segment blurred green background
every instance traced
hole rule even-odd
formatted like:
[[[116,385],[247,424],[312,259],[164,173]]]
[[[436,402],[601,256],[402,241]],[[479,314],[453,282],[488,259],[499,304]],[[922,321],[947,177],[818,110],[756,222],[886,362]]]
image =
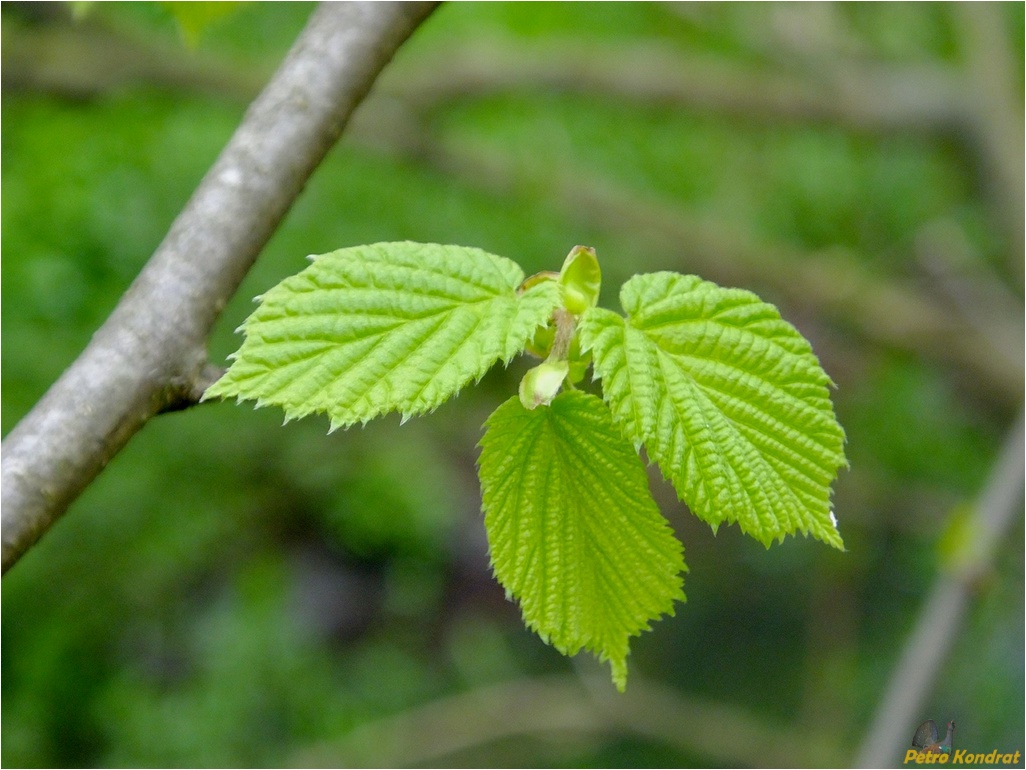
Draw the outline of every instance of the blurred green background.
[[[834,487],[845,553],[799,538],[767,549],[727,527],[714,537],[654,474],[653,491],[686,548],[688,602],[633,643],[627,696],[616,696],[604,670],[586,656],[567,660],[526,630],[489,571],[475,467],[482,420],[515,389],[528,364],[517,360],[433,413],[400,426],[395,416],[331,436],[320,417],[283,426],[280,412],[216,403],[153,419],[2,583],[2,764],[12,766],[632,766],[845,765],[853,761],[929,588],[945,570],[943,535],[979,495],[1023,399],[1022,183],[1023,5],[956,4],[644,4],[456,3],[438,9],[396,58],[251,272],[210,342],[213,361],[224,362],[254,296],[305,266],[304,256],[362,243],[407,239],[477,246],[520,262],[527,272],[557,268],[573,244],[595,246],[604,267],[603,305],[617,307],[617,287],[633,273],[670,269],[757,291],[808,337],[830,376],[851,462]],[[2,425],[5,435],[83,348],[145,262],[309,16],[308,3],[234,4],[204,20],[171,4],[3,4]],[[1020,495],[1015,524],[980,580],[952,651],[915,719],[957,720],[956,746],[978,751],[1024,749],[1023,530]]]

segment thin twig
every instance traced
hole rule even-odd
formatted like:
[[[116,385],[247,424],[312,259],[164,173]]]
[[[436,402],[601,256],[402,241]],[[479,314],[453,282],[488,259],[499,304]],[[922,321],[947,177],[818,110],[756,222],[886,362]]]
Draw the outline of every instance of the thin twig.
[[[590,46],[565,41],[513,46],[497,40],[475,45],[464,45],[406,69],[399,68],[382,84],[383,90],[422,110],[509,91],[553,91],[588,94],[624,102],[710,112],[761,122],[770,120],[829,123],[867,131],[955,132],[964,130],[967,113],[963,82],[958,72],[941,64],[894,66],[847,60],[840,62],[823,57],[814,70],[799,73],[740,65],[706,57],[688,56],[660,44],[635,44],[607,49],[598,57]]]
[[[924,226],[917,234],[915,240],[915,255],[918,262],[936,285],[938,293],[946,296],[961,319],[977,333],[983,352],[993,348],[991,355],[1010,357],[1022,370],[1023,366],[1022,353],[1024,348],[1023,311],[1022,301],[1009,289],[986,260],[975,250],[962,226],[954,220],[939,220]]]
[[[1026,207],[1026,189],[1022,92],[1015,73],[1022,71],[1022,60],[1012,54],[1003,4],[997,3],[955,4],[951,6],[956,28],[961,32],[967,68],[971,83],[969,91],[972,101],[971,115],[976,147],[984,168],[983,179],[999,221],[1008,234],[1011,247],[1008,251],[1008,269],[1022,282],[1024,269],[1023,252],[1026,241],[1023,212]]]
[[[605,740],[611,735],[634,735],[688,754],[711,757],[729,766],[828,766],[839,763],[834,739],[829,735],[791,732],[784,726],[770,724],[731,706],[687,697],[656,683],[633,676],[625,694],[609,693],[609,698],[597,697],[573,677],[553,677],[513,681],[449,696],[361,726],[341,738],[309,746],[291,758],[293,767],[387,767],[438,766],[442,760],[510,737],[583,735]]]
[[[916,723],[922,718],[920,707],[938,678],[938,674],[959,631],[974,588],[983,572],[991,566],[997,550],[1008,530],[1022,512],[1026,427],[1021,413],[1009,434],[973,512],[967,541],[963,542],[948,568],[941,571],[921,611],[913,631],[908,638],[872,724],[865,732],[866,738],[858,754],[855,767],[872,768],[896,766],[903,751],[909,747]]]
[[[207,334],[245,274],[392,55],[434,7],[433,3],[327,3],[318,7],[277,73],[247,111],[245,118],[138,278],[84,351],[2,443],[2,565],[5,572],[48,529],[136,431],[153,415],[196,396],[205,375]]]

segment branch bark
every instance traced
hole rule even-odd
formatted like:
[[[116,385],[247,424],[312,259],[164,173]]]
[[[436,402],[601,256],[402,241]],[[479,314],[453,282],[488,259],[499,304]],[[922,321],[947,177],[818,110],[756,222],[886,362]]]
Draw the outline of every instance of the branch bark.
[[[90,344],[2,443],[2,568],[4,573],[39,539],[129,439],[155,414],[195,400],[210,380],[205,341],[216,319],[304,186],[396,50],[435,7],[435,3],[346,2],[319,5],[276,74],[248,110],[242,122],[154,254]]]

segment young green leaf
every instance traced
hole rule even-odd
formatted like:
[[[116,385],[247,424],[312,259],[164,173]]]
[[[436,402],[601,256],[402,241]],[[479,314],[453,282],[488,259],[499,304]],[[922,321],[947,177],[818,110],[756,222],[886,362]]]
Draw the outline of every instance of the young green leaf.
[[[620,291],[627,318],[597,307],[585,314],[579,327],[583,349],[592,351],[606,400],[630,439],[645,448],[694,513],[715,528],[723,521],[737,522],[742,530],[766,544],[800,530],[839,548],[843,546],[830,509],[830,485],[844,462],[844,433],[835,418],[828,391],[829,380],[807,342],[773,307],[747,291],[722,288],[696,277],[666,272],[635,276]]]
[[[615,426],[608,408],[598,397],[579,391],[560,393],[549,406],[526,410],[517,396],[508,400],[487,419],[479,465],[486,525],[494,574],[510,595],[519,600],[525,623],[564,654],[572,655],[585,648],[611,663],[613,681],[621,691],[625,688],[629,637],[649,628],[649,621],[673,612],[673,600],[683,600],[681,571],[685,570],[681,546],[652,499],[643,463]]]
[[[480,377],[499,360],[506,362],[522,350],[537,328],[546,323],[561,297],[555,281],[544,281],[522,292],[516,291],[525,275],[513,261],[472,248],[403,242],[347,248],[312,258],[314,264],[265,293],[258,308],[241,327],[247,336],[228,372],[204,394],[204,398],[234,396],[283,407],[288,420],[323,411],[330,417],[332,430],[397,410],[405,417],[431,410]]]

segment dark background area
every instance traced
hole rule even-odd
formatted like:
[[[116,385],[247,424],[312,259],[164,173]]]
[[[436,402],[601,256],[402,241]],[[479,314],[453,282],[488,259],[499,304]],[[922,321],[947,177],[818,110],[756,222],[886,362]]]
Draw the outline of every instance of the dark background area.
[[[529,362],[494,371],[432,414],[401,425],[396,415],[329,436],[325,417],[283,425],[281,412],[223,402],[159,417],[148,424],[2,584],[2,763],[6,766],[206,766],[347,765],[526,766],[849,765],[863,739],[931,586],[950,569],[1023,394],[1023,4],[643,4],[457,3],[441,7],[398,55],[245,281],[211,341],[212,360],[224,362],[255,296],[306,265],[305,255],[362,243],[406,239],[478,246],[535,270],[557,269],[573,244],[595,246],[604,270],[602,305],[618,309],[617,288],[633,273],[672,269],[757,292],[808,337],[830,377],[851,467],[835,482],[835,506],[846,553],[800,537],[767,549],[726,526],[713,536],[653,473],[653,492],[687,550],[686,604],[632,643],[627,696],[616,696],[605,670],[587,656],[567,660],[526,630],[489,570],[475,466],[482,421],[514,391]],[[3,3],[2,428],[7,433],[82,349],[145,262],[305,22],[307,3],[230,4],[202,19],[204,4],[31,4]],[[1024,749],[1023,523],[1021,494],[1013,526],[975,583],[969,612],[908,736],[922,719],[957,720],[956,746],[976,751]]]

